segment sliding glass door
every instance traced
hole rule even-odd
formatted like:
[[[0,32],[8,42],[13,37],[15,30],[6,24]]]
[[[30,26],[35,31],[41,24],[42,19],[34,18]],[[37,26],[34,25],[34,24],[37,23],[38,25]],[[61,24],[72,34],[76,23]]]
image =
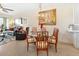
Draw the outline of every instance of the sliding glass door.
[[[18,19],[15,19],[15,26],[21,26],[22,25],[22,21],[19,17]]]
[[[0,33],[3,29],[3,19],[4,18],[0,17]]]
[[[3,23],[3,19],[4,18],[0,17],[0,27]]]

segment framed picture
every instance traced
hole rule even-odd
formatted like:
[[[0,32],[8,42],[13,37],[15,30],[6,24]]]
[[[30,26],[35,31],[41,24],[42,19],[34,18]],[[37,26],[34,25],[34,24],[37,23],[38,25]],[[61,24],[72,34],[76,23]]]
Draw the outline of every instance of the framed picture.
[[[56,25],[56,9],[52,9],[50,10],[40,11],[39,14],[39,24],[52,25]]]

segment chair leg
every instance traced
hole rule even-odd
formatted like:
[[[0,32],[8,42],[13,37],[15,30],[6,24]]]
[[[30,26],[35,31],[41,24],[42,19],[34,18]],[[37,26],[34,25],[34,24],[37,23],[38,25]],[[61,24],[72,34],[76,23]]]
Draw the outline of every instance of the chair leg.
[[[48,48],[47,50],[47,57],[48,55]]]
[[[27,43],[27,52],[29,48],[29,43]]]
[[[37,57],[38,55],[38,49],[37,51]]]
[[[57,44],[55,44],[55,50],[57,53]]]

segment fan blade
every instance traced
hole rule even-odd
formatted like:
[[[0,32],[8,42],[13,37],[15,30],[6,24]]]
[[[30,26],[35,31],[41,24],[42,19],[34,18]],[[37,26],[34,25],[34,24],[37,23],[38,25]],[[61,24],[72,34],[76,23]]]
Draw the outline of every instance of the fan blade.
[[[5,10],[14,11],[14,10],[6,8],[4,8]]]
[[[4,9],[1,9],[5,12],[8,13],[8,11]]]

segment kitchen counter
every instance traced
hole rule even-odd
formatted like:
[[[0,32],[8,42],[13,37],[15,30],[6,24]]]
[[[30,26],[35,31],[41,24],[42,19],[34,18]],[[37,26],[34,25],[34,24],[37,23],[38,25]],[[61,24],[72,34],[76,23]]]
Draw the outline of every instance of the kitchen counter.
[[[73,44],[75,48],[79,48],[79,30],[77,29],[70,29],[68,28],[67,30],[70,34],[71,32],[74,38],[73,39]]]
[[[67,29],[68,32],[79,32],[79,30],[72,30],[74,29],[70,30],[72,29]]]

